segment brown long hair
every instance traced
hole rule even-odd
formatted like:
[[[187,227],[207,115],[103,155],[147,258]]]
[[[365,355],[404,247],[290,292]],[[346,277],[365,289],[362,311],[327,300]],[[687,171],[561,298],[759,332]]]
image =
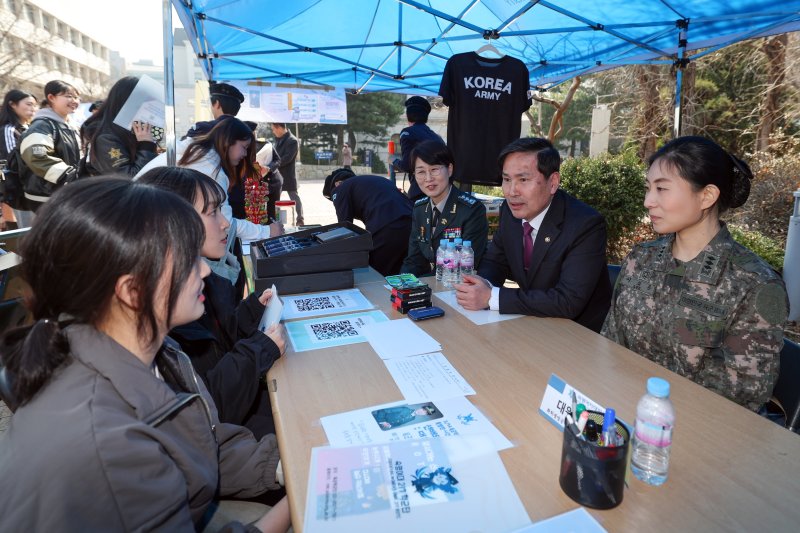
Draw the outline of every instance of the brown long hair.
[[[197,161],[213,149],[219,155],[220,161],[219,167],[224,171],[229,180],[228,192],[242,180],[249,176],[257,175],[254,165],[256,150],[255,138],[252,130],[245,123],[234,117],[223,115],[218,122],[207,134],[196,137],[187,148],[178,162],[178,165],[187,165]],[[228,160],[228,150],[236,141],[250,140],[246,155],[235,168]]]

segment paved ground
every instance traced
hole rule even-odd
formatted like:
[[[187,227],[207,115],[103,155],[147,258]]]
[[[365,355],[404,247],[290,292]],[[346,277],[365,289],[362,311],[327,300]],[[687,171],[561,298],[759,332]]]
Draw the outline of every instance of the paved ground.
[[[0,432],[4,431],[6,430],[12,414],[3,402],[0,402]]]
[[[305,224],[331,224],[337,221],[334,207],[331,201],[325,198],[322,194],[324,180],[301,180],[299,184],[298,192],[301,198],[304,210]],[[281,200],[289,200],[288,194],[283,192]],[[291,213],[288,220],[291,225]]]

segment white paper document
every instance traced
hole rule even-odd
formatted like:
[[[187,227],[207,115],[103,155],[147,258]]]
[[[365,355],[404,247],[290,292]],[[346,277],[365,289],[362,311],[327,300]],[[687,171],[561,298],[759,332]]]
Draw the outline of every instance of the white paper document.
[[[366,312],[340,315],[287,322],[285,323],[287,334],[295,352],[299,352],[357,343],[366,342],[366,338],[361,333],[365,326],[377,322],[387,321],[389,319],[379,309]]]
[[[372,324],[364,328],[363,334],[381,359],[388,359],[399,358],[440,351],[442,347],[437,341],[408,318]]]
[[[588,513],[585,508],[580,507],[571,511],[540,521],[515,531],[513,533],[607,533],[606,531],[594,517]]]
[[[283,309],[283,304],[280,299],[274,283],[271,288],[272,294],[267,306],[266,306],[259,325],[259,330],[262,332],[266,332],[271,326],[280,322],[281,320]]]
[[[432,353],[403,358],[389,359],[384,361],[387,368],[407,402],[421,402],[425,400],[434,400],[459,396],[474,395],[475,391],[457,371],[442,353]]]
[[[367,310],[376,307],[356,288],[347,290],[285,296],[283,299],[284,307],[283,319],[288,320],[321,316],[340,313]]]
[[[486,310],[471,311],[465,309],[457,303],[456,298],[455,291],[445,291],[432,294],[460,313],[477,325],[483,325],[491,323],[518,318],[525,316],[518,314],[502,314],[498,311]]]
[[[321,418],[321,422],[331,446],[348,446],[447,436],[486,434],[490,437],[497,451],[513,447],[512,443],[470,402],[463,396],[446,399],[413,403],[402,401],[350,411]]]
[[[304,524],[304,531],[312,533],[380,532],[385,533],[472,531],[486,533],[511,531],[531,522],[498,454],[493,450],[491,442],[482,435],[355,446],[344,448],[321,447],[312,449]]]

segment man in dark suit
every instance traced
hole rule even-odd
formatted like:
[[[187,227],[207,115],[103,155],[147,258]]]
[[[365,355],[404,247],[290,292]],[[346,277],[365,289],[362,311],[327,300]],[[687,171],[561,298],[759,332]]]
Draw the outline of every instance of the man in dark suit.
[[[296,222],[298,226],[304,225],[304,213],[302,203],[298,191],[299,187],[296,176],[296,171],[295,167],[298,154],[299,146],[298,140],[287,127],[286,123],[272,123],[271,128],[276,140],[273,146],[274,150],[280,158],[280,164],[278,170],[283,179],[282,190],[288,193],[290,199],[295,202]]]
[[[326,178],[322,194],[333,202],[339,222],[361,220],[372,235],[373,248],[369,255],[369,264],[383,276],[398,274],[408,249],[411,226],[412,206],[410,200],[395,187],[394,183],[382,176],[366,175],[357,176],[349,169],[342,168],[335,171]]]
[[[505,313],[517,313],[538,316],[569,318],[599,333],[610,305],[611,289],[606,266],[606,228],[604,218],[592,208],[559,189],[560,179],[560,156],[548,140],[536,138],[523,138],[510,143],[500,154],[499,161],[502,168],[502,186],[506,200],[501,209],[500,224],[479,267],[478,276],[465,276],[465,282],[456,286],[458,303],[468,310],[493,309]],[[516,282],[520,288],[503,288],[503,284],[508,278]]]

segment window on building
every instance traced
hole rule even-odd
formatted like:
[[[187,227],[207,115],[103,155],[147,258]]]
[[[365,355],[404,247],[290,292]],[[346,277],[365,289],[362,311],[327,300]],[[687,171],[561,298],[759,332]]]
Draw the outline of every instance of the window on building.
[[[71,41],[73,45],[80,48],[82,44],[82,37],[79,31],[74,29],[72,31],[72,36]]]
[[[24,16],[25,20],[26,20],[32,24],[36,25],[36,11],[34,6],[30,4],[24,4]]]
[[[19,0],[5,0],[4,4],[7,9],[11,12],[15,14],[16,14],[20,13],[18,11],[20,7]]]
[[[53,33],[53,20],[51,16],[45,13],[42,13],[42,28],[46,31],[50,33]]]

